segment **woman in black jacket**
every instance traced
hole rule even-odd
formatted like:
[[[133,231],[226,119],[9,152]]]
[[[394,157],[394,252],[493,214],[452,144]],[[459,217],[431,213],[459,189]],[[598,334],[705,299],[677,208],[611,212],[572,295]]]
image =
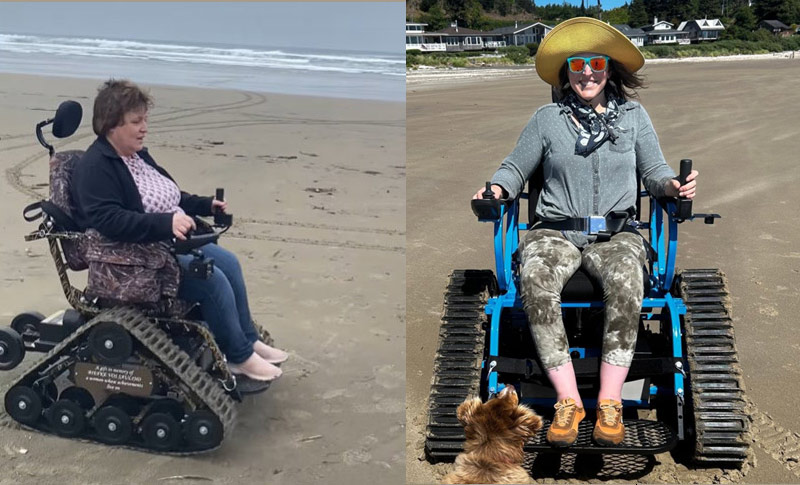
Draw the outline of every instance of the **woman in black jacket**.
[[[76,204],[76,221],[82,229],[94,229],[109,240],[130,243],[151,243],[176,238],[184,241],[188,232],[196,227],[192,216],[208,216],[217,211],[226,211],[226,201],[189,194],[180,190],[169,174],[153,160],[142,143],[147,133],[148,109],[153,105],[150,96],[134,84],[125,80],[109,80],[101,86],[94,103],[93,130],[98,136],[74,170],[72,186],[72,197]],[[273,380],[281,376],[281,369],[275,365],[288,359],[288,353],[269,346],[259,340],[251,318],[241,266],[234,254],[214,244],[209,244],[201,248],[205,256],[215,259],[214,272],[208,280],[185,278],[180,283],[177,297],[190,302],[199,302],[203,316],[225,354],[232,372],[263,381]],[[178,255],[178,262],[185,271],[192,256]]]

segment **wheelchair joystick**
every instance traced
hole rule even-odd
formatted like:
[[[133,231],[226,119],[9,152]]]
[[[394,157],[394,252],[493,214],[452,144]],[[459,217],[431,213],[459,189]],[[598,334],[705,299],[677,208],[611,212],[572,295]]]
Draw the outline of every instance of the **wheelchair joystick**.
[[[487,181],[485,190],[482,194],[482,198],[485,199],[493,199],[496,197],[491,189],[491,182]]]
[[[501,207],[506,201],[496,198],[491,188],[491,182],[486,182],[485,191],[481,193],[481,198],[471,200],[471,206],[473,213],[477,216],[479,220],[487,221],[492,220],[496,220],[500,218],[502,212]]]

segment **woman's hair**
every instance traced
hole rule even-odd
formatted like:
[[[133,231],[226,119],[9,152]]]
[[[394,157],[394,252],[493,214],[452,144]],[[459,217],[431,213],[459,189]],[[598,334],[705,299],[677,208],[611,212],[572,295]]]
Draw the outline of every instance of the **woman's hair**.
[[[627,100],[633,98],[638,98],[637,89],[646,87],[644,77],[634,72],[629,71],[620,63],[615,62],[613,59],[609,59],[608,74],[608,79],[604,91],[607,97],[613,95],[623,100]],[[572,90],[568,76],[568,66],[566,61],[559,73],[559,78],[560,88],[554,88],[555,101],[561,100],[569,94]]]
[[[112,128],[123,125],[125,113],[147,110],[153,105],[152,98],[144,91],[135,84],[127,80],[108,79],[99,89],[94,102],[92,125],[94,133],[100,136],[105,136]]]

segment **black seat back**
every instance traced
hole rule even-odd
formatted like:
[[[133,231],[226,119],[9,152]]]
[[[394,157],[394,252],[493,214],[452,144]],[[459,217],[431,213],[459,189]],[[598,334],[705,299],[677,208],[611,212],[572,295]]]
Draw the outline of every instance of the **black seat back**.
[[[60,210],[50,215],[57,224],[56,231],[76,230],[77,226],[72,219],[75,210],[75,206],[71,196],[71,189],[72,175],[76,165],[84,154],[83,150],[71,150],[55,153],[50,160],[50,203]],[[76,271],[88,268],[83,252],[80,239],[69,239],[64,238],[60,240],[66,261],[70,269]],[[42,207],[46,211],[46,204]]]

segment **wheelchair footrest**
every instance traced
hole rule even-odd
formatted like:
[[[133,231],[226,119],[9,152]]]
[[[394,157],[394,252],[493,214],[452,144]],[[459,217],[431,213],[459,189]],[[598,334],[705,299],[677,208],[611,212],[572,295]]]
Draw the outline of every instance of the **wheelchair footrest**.
[[[565,453],[588,454],[632,454],[653,455],[671,450],[677,443],[677,436],[666,424],[656,421],[632,419],[624,421],[625,427],[625,437],[622,443],[616,446],[599,446],[592,439],[594,419],[588,415],[580,424],[578,438],[572,446],[564,448],[553,447],[546,440],[546,434],[551,420],[543,420],[543,428],[525,444],[524,450],[528,453]],[[429,457],[434,461],[452,461],[463,450],[464,434],[463,429],[455,417],[455,406],[452,406],[452,416],[443,415],[441,407],[437,416],[433,416],[428,428],[426,444]]]
[[[593,412],[587,412],[586,418],[580,423],[578,438],[574,444],[566,448],[559,448],[551,446],[546,440],[546,436],[551,420],[543,420],[543,428],[524,446],[525,452],[604,454],[655,454],[670,451],[677,443],[677,435],[664,423],[656,421],[635,419],[623,420],[625,427],[625,437],[620,445],[612,446],[600,446],[591,439],[595,421]]]

